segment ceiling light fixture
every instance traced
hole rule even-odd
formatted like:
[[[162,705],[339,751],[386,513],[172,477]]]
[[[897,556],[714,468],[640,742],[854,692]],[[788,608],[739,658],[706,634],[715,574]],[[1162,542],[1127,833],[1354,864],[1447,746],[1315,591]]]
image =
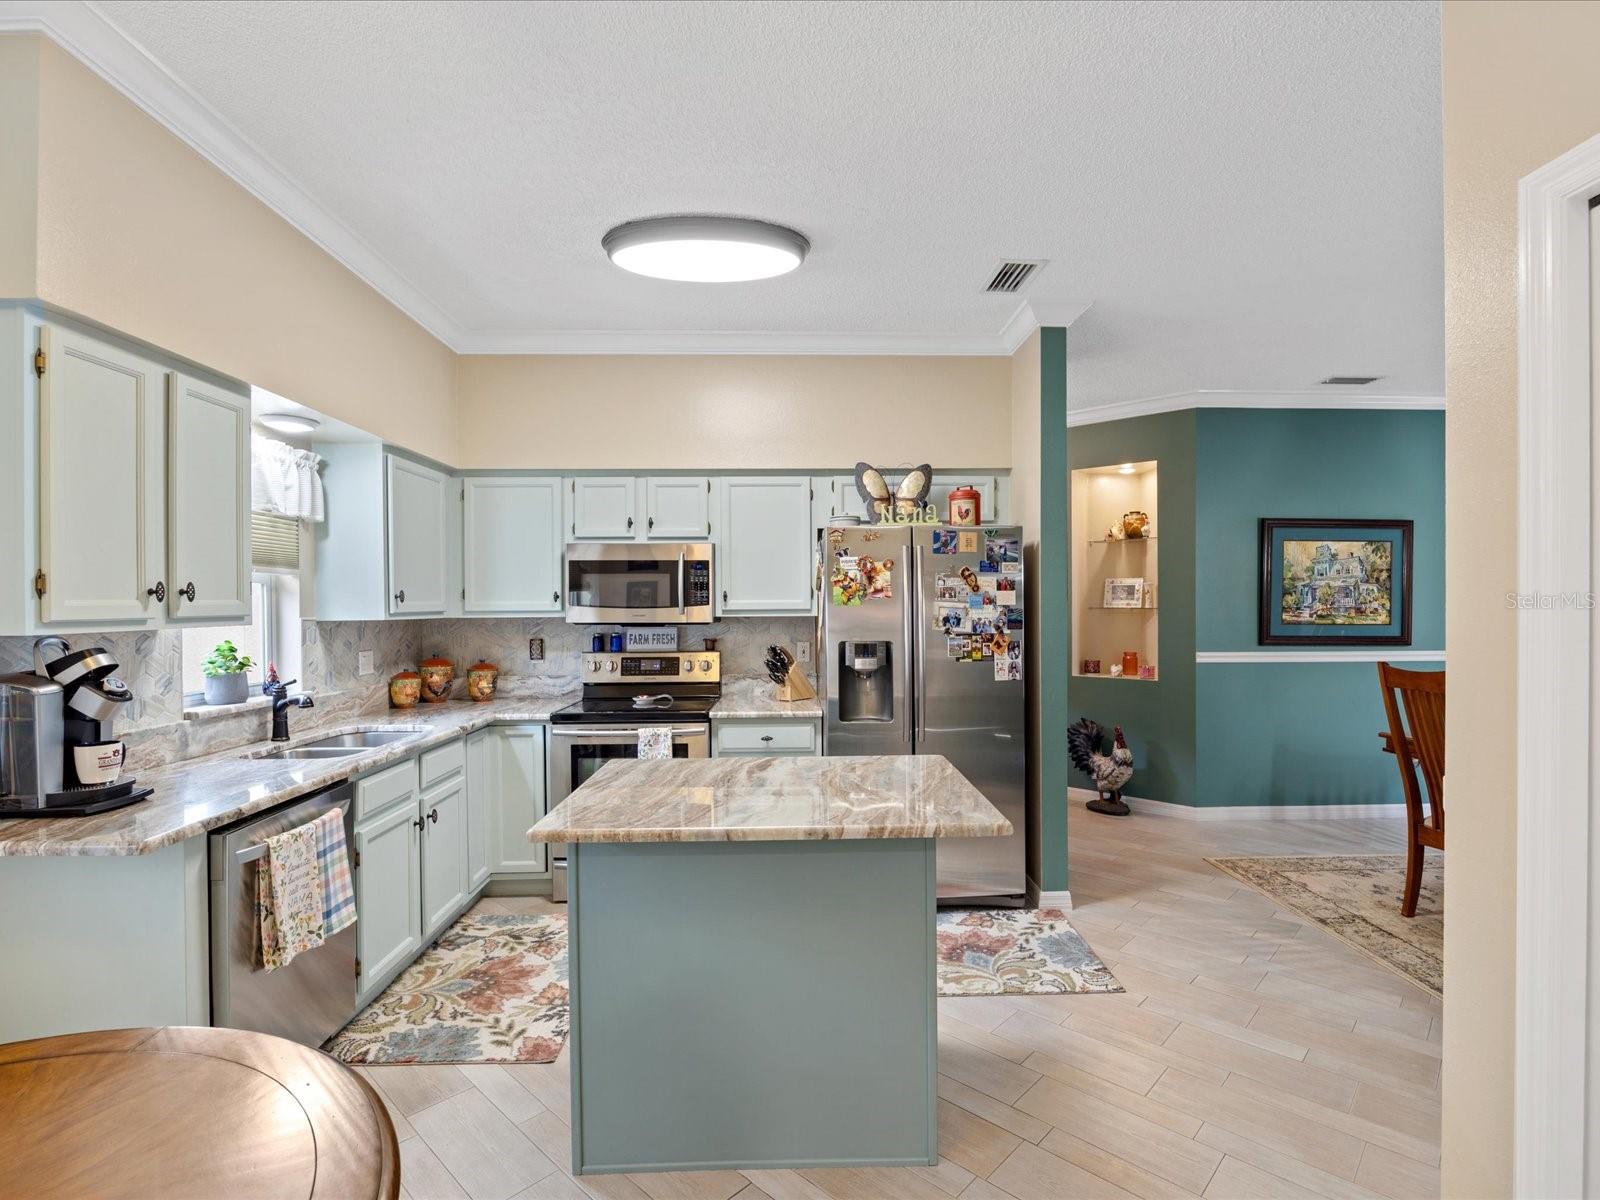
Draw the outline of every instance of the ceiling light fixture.
[[[1130,475],[1135,473],[1136,469],[1135,465],[1131,463],[1123,463],[1117,469],[1118,473],[1124,475]]]
[[[792,271],[802,264],[811,246],[806,237],[793,229],[754,219],[704,215],[676,215],[632,221],[613,228],[602,237],[602,247],[615,265],[634,273],[660,279],[693,282],[737,282],[770,278]]]
[[[296,413],[281,412],[264,414],[257,418],[260,424],[279,432],[293,434],[311,433],[320,427],[321,422],[312,417]]]

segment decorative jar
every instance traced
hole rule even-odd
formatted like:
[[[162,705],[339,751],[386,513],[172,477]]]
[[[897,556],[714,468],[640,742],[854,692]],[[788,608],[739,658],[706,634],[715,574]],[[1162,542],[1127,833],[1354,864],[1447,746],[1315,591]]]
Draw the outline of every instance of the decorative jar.
[[[1140,539],[1148,536],[1149,517],[1145,512],[1135,510],[1124,514],[1122,521],[1123,535],[1129,539]]]
[[[389,693],[391,705],[397,708],[407,708],[417,705],[421,691],[421,676],[415,671],[403,671],[392,676],[389,682]]]
[[[948,493],[948,525],[975,526],[982,523],[981,502],[981,494],[972,484],[963,484]]]
[[[441,657],[433,657],[422,661],[419,665],[423,699],[427,702],[435,703],[444,701],[449,698],[454,677],[454,667],[450,661]]]
[[[1126,650],[1122,654],[1121,668],[1123,677],[1137,677],[1140,669],[1139,656],[1138,651]]]
[[[484,661],[480,661],[472,665],[468,670],[467,688],[469,699],[475,702],[486,702],[493,699],[496,688],[498,669],[496,665]]]

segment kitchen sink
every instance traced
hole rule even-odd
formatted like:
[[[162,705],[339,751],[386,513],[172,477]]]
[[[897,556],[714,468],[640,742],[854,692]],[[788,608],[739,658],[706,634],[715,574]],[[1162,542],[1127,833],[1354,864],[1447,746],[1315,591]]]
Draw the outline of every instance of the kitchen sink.
[[[310,741],[297,746],[256,754],[251,757],[266,759],[321,760],[340,758],[359,754],[366,750],[387,745],[414,735],[418,731],[409,729],[396,729],[339,734]]]

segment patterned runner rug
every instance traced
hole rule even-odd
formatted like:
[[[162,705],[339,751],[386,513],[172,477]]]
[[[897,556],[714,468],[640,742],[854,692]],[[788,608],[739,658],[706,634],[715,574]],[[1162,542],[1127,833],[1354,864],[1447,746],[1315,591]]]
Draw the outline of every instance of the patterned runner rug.
[[[550,1063],[558,1057],[568,1037],[568,987],[565,914],[515,916],[468,912],[323,1048],[335,1058],[352,1063]]]
[[[1442,996],[1444,876],[1442,855],[1427,855],[1416,917],[1400,916],[1406,859],[1399,855],[1216,858],[1206,860],[1224,872],[1249,885],[1435,995]]]
[[[1068,921],[1065,911],[1057,908],[1032,909],[940,910],[937,920],[937,988],[939,996],[963,996],[1013,994],[1113,993],[1125,990]]]

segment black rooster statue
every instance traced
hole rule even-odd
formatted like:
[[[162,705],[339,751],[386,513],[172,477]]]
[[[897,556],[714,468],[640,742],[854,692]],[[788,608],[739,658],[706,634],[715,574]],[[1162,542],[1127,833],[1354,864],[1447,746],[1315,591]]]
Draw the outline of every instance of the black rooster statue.
[[[1088,810],[1108,815],[1129,815],[1130,809],[1121,796],[1122,789],[1133,775],[1133,759],[1120,726],[1114,726],[1112,752],[1108,755],[1102,752],[1104,732],[1099,724],[1088,718],[1081,718],[1069,727],[1067,733],[1069,756],[1074,766],[1092,779],[1099,793],[1098,799],[1085,802]]]

